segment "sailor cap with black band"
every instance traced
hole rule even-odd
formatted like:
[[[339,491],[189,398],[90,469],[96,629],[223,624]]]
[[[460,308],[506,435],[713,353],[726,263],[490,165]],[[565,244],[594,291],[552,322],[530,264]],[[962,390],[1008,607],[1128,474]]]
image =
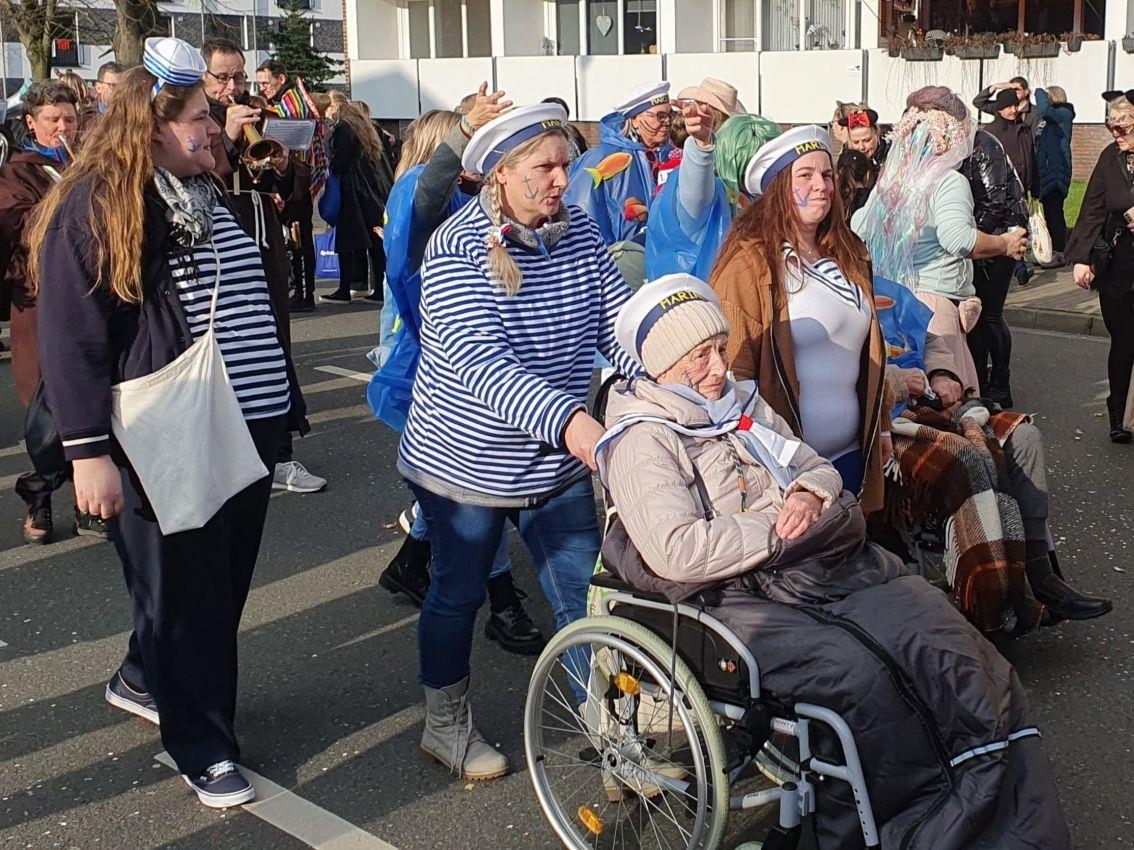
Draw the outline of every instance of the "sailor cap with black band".
[[[462,156],[462,168],[468,173],[489,174],[507,153],[527,141],[549,131],[564,128],[567,120],[567,112],[558,103],[543,103],[516,108],[492,120],[476,131],[466,147]]]
[[[200,52],[185,41],[177,38],[169,37],[152,37],[146,39],[143,56],[143,66],[158,79],[151,92],[151,101],[165,85],[169,84],[185,87],[193,86],[203,77],[208,69]]]
[[[707,283],[689,274],[680,273],[664,276],[639,288],[621,309],[615,324],[615,334],[620,347],[644,368],[651,377],[655,378],[673,365],[695,347],[715,335],[729,331],[718,297]]]
[[[648,83],[637,86],[620,102],[614,105],[614,111],[622,114],[624,118],[631,118],[655,106],[670,103],[670,82],[664,82],[657,83]]]
[[[822,150],[832,157],[832,144],[830,136],[824,128],[814,125],[809,125],[792,129],[764,144],[749,162],[745,171],[745,191],[753,198],[758,198],[765,192],[774,178],[797,159],[809,153]]]

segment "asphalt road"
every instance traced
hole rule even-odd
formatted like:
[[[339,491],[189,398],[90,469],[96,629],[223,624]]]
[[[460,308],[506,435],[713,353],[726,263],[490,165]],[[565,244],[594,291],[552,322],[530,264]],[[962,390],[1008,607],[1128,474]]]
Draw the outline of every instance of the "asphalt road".
[[[104,683],[118,664],[128,636],[129,609],[120,569],[110,546],[70,537],[70,493],[60,493],[55,503],[61,541],[44,548],[23,547],[19,529],[22,508],[10,485],[26,463],[17,446],[21,424],[8,364],[0,364],[0,549],[0,848],[288,848],[309,846],[265,821],[291,818],[320,847],[527,848],[558,846],[539,813],[522,760],[522,705],[533,660],[509,655],[477,636],[473,693],[478,723],[519,768],[504,780],[469,787],[419,756],[421,697],[416,681],[415,607],[376,588],[376,577],[402,539],[392,522],[408,498],[394,467],[395,437],[370,416],[361,382],[341,372],[369,372],[364,355],[376,342],[378,319],[375,307],[358,302],[350,307],[326,306],[293,322],[297,364],[312,413],[313,433],[297,444],[296,457],[331,482],[322,495],[274,495],[253,591],[243,622],[238,726],[245,766],[290,791],[257,809],[216,812],[200,807],[174,771],[154,759],[162,749],[156,729],[103,703]],[[1014,386],[1019,404],[1036,411],[1047,441],[1056,533],[1065,570],[1079,587],[1114,597],[1117,611],[1100,621],[1059,627],[1026,637],[1007,649],[1028,687],[1079,849],[1134,847],[1134,722],[1134,566],[1130,559],[1134,503],[1134,446],[1111,446],[1101,414],[1106,341],[1079,337],[1016,333]],[[518,582],[532,594],[531,609],[545,629],[551,623],[528,558],[513,531],[512,544]]]

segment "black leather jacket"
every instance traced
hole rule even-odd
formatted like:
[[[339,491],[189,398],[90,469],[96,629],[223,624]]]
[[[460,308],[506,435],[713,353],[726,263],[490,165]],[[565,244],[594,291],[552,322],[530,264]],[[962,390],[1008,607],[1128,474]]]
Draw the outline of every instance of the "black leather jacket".
[[[1024,188],[1001,143],[991,134],[983,130],[977,130],[973,154],[961,163],[959,170],[968,179],[974,199],[974,217],[977,228],[981,231],[993,235],[1002,234],[1014,226],[1028,227],[1028,213]]]

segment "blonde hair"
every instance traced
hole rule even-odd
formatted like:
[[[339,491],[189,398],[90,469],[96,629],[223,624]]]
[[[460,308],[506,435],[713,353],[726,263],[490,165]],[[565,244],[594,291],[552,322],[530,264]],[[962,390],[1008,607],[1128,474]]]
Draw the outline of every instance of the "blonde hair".
[[[1052,105],[1067,104],[1067,96],[1063,87],[1056,85],[1047,87],[1046,91],[1050,99]]]
[[[157,126],[175,120],[202,87],[200,82],[187,88],[166,83],[151,103],[151,93],[157,78],[140,65],[125,72],[102,120],[96,123],[60,182],[54,185],[37,208],[27,234],[29,282],[34,293],[43,281],[42,250],[46,232],[64,203],[80,184],[89,186],[88,228],[93,249],[95,273],[94,289],[103,287],[123,303],[140,304],[143,299],[142,258],[144,254],[145,194],[154,176],[151,142]]]
[[[523,280],[521,271],[508,250],[504,235],[508,226],[504,221],[500,183],[496,178],[504,168],[512,166],[529,155],[546,136],[554,135],[566,140],[566,131],[560,128],[538,135],[509,151],[485,178],[488,184],[489,198],[489,214],[492,225],[486,237],[488,270],[490,279],[500,284],[508,297],[513,297],[520,291]]]
[[[332,92],[332,105],[337,108],[335,117],[337,121],[349,127],[357,139],[365,156],[369,158],[373,163],[378,164],[386,160],[385,149],[375,127],[358,103],[347,99],[338,92]]]
[[[1134,105],[1124,96],[1120,96],[1109,102],[1108,111],[1108,121],[1116,118],[1120,119],[1117,123],[1134,123]]]
[[[415,166],[426,163],[435,151],[460,121],[460,116],[454,111],[435,109],[425,113],[411,123],[407,131],[395,175],[395,180]]]
[[[77,109],[80,111],[91,103],[91,97],[87,83],[76,73],[71,70],[58,74],[59,82],[68,88],[75,96],[77,100]]]

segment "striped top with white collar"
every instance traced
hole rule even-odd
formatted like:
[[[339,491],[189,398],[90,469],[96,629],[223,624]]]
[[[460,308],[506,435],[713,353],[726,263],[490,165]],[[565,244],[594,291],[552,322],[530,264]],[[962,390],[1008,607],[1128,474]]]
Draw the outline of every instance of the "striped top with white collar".
[[[422,267],[422,352],[407,424],[400,445],[398,469],[409,481],[455,501],[490,507],[524,507],[556,494],[588,474],[586,467],[567,452],[560,441],[569,418],[586,404],[596,348],[625,375],[640,371],[615,342],[614,321],[631,292],[606,250],[597,225],[578,208],[568,207],[569,225],[553,244],[521,245],[508,235],[508,250],[523,274],[522,288],[512,298],[488,278],[485,238],[492,223],[482,203],[474,199],[432,234]]]

